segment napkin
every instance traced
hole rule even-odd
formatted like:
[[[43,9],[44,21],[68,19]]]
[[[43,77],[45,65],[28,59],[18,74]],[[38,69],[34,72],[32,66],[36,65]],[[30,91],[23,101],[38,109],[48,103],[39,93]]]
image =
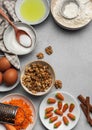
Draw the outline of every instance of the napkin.
[[[1,15],[0,17],[0,49],[4,54],[10,62],[15,68],[20,69],[20,62],[18,56],[14,54],[8,50],[7,49],[4,44],[3,39],[3,34],[8,25],[9,25],[7,21],[5,20],[4,19]],[[13,22],[15,22],[19,21],[19,20],[16,15],[14,11],[15,4],[16,0],[11,0],[13,1],[9,0],[0,0],[0,7],[8,16]]]

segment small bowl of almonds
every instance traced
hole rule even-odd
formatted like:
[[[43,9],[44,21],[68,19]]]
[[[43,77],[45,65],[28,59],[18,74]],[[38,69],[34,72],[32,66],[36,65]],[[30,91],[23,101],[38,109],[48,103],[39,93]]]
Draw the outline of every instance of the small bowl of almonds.
[[[53,69],[47,62],[43,61],[34,61],[32,62],[27,64],[21,72],[21,76],[20,78],[22,87],[29,93],[36,96],[40,96],[45,94],[49,92],[54,85],[55,81],[55,74]]]

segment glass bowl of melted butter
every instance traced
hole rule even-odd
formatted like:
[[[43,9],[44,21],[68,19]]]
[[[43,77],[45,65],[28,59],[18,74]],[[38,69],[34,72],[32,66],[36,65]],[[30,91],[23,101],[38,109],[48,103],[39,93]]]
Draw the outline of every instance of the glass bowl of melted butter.
[[[18,0],[16,1],[15,10],[16,14],[20,21],[21,21],[27,24],[31,25],[35,25],[40,23],[44,21],[48,17],[50,10],[50,6],[48,0]]]

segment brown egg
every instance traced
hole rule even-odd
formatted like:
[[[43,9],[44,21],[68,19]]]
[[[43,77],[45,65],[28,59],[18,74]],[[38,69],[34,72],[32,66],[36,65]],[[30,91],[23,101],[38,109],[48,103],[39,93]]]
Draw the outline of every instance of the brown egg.
[[[2,84],[3,80],[3,75],[0,71],[0,84]]]
[[[11,65],[7,58],[6,57],[2,57],[1,59],[0,57],[0,71],[3,72],[7,70],[11,67]]]
[[[7,86],[11,86],[15,84],[18,78],[18,73],[16,69],[12,68],[11,68],[6,71],[5,72],[3,77],[4,79],[4,81]]]

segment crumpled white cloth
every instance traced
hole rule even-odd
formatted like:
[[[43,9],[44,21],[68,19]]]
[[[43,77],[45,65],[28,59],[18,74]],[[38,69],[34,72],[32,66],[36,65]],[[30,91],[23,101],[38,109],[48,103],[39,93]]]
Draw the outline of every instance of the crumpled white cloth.
[[[15,68],[20,69],[20,62],[18,56],[12,53],[8,50],[7,49],[4,44],[3,39],[3,35],[4,31],[7,27],[9,25],[7,21],[1,16],[0,17],[0,49],[3,53],[4,51],[4,54]],[[8,16],[11,20],[15,22],[19,21],[19,20],[16,15],[14,11],[15,4],[16,0],[11,0],[13,1],[9,0],[0,0],[0,8],[3,9],[3,10]]]

